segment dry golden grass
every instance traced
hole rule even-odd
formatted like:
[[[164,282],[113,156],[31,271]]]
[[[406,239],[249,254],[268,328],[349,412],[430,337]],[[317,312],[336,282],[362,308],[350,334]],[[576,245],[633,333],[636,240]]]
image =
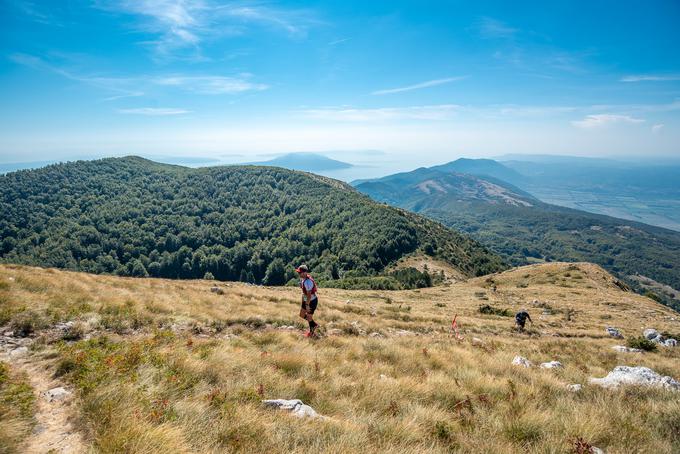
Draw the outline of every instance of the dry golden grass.
[[[605,335],[604,326],[616,326],[627,336],[639,335],[645,327],[680,333],[679,315],[647,298],[621,291],[607,273],[592,264],[545,264],[431,289],[392,292],[321,289],[317,318],[328,334],[317,341],[301,337],[298,289],[257,287],[233,283],[121,278],[17,266],[0,266],[0,312],[9,325],[29,312],[37,330],[58,321],[79,320],[91,339],[42,345],[45,354],[54,355],[55,373],[75,386],[81,396],[80,424],[94,450],[101,452],[361,452],[537,452],[571,453],[578,438],[612,453],[649,452],[667,453],[680,452],[680,396],[664,390],[629,388],[613,391],[587,385],[588,377],[604,375],[616,365],[645,365],[665,375],[680,377],[680,349],[660,349],[655,353],[621,354],[610,348],[620,342]],[[303,420],[262,407],[263,398],[300,398],[329,419]],[[512,331],[513,318],[479,314],[481,303],[514,312],[525,306],[536,322],[528,335]],[[510,364],[517,353],[536,363],[559,359],[566,367],[562,370],[520,369]],[[456,342],[447,331],[455,313],[466,340]],[[584,383],[584,390],[575,394],[564,389],[570,383]],[[221,296],[209,290],[214,284],[225,290]],[[300,330],[278,329],[284,325],[296,325]],[[470,343],[473,336],[483,340],[481,346]]]

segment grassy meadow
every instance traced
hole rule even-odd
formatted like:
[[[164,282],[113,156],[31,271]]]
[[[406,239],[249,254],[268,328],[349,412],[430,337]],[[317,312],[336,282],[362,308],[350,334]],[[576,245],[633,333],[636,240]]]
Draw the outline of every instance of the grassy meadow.
[[[680,379],[680,349],[661,348],[645,353],[617,353],[610,347],[627,341],[611,339],[604,326],[618,327],[627,338],[639,336],[645,327],[680,334],[680,315],[652,300],[620,289],[610,275],[595,265],[554,263],[520,268],[499,274],[427,289],[407,291],[360,291],[320,289],[320,302],[316,317],[324,334],[318,339],[304,339],[298,288],[264,287],[200,280],[179,281],[106,276],[9,265],[0,266],[0,325],[6,330],[23,330],[36,338],[31,355],[49,364],[49,373],[77,391],[76,422],[92,452],[116,453],[265,452],[382,452],[389,453],[490,452],[575,453],[596,445],[609,453],[680,452],[680,395],[657,389],[627,388],[611,391],[588,385],[588,378],[605,376],[616,365],[641,365]],[[261,399],[299,398],[327,419],[301,420],[283,412],[264,408]],[[8,451],[22,452],[20,434],[26,435],[28,400],[25,413],[1,412],[2,426],[11,420],[16,430],[0,436]],[[526,307],[535,321],[524,335],[514,331],[512,317],[480,314],[480,305],[513,312]],[[510,364],[515,354],[524,356],[536,364],[557,359],[565,365],[562,370],[524,369]],[[449,325],[457,313],[463,341],[450,336]],[[8,363],[3,363],[0,376],[22,381]],[[66,332],[55,332],[54,323],[76,321]],[[565,388],[574,382],[585,385],[577,394]]]

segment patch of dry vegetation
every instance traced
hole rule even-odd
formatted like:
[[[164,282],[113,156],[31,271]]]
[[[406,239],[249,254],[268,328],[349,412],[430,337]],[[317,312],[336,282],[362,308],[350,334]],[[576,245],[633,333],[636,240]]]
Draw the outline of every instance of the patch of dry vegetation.
[[[634,388],[611,391],[588,385],[578,394],[566,390],[567,383],[586,383],[589,377],[602,376],[618,364],[647,366],[665,375],[680,377],[679,349],[660,348],[655,352],[627,356],[610,348],[618,342],[606,336],[604,325],[614,325],[633,338],[646,326],[669,332],[679,332],[676,313],[648,299],[619,289],[605,271],[591,265],[550,264],[523,268],[446,287],[390,292],[321,289],[318,319],[327,335],[315,341],[301,337],[298,290],[210,282],[122,278],[13,266],[0,266],[0,308],[8,326],[31,310],[36,330],[59,321],[78,320],[85,339],[52,344],[46,339],[43,349],[54,349],[54,373],[75,386],[81,399],[80,424],[97,452],[400,452],[538,452],[572,453],[582,443],[598,446],[611,453],[638,452],[672,453],[680,451],[680,399],[666,391]],[[262,398],[299,398],[325,416],[327,420],[303,420],[262,407]],[[536,322],[529,336],[513,332],[511,318],[479,313],[482,304],[513,312],[525,306]],[[536,363],[558,359],[566,367],[561,370],[522,369],[510,364],[517,353]],[[447,331],[455,313],[466,340],[457,342]],[[222,296],[209,290],[214,284],[225,290]]]
[[[21,444],[29,435],[34,424],[33,415],[35,410],[33,389],[23,375],[14,370],[5,362],[0,361],[0,453],[19,453]]]

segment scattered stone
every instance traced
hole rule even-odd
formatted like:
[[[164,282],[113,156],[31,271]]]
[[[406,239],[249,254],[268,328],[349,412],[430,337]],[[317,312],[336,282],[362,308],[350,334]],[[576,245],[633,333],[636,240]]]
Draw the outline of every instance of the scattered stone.
[[[678,345],[678,341],[676,339],[672,338],[667,338],[663,343],[664,346],[669,347],[675,347]]]
[[[557,361],[550,361],[552,362],[548,362],[540,364],[540,368],[547,369],[553,369],[562,368],[564,367],[561,362]]]
[[[475,346],[480,346],[484,345],[484,341],[482,339],[475,337],[473,337],[471,341],[472,345]]]
[[[346,300],[345,304],[352,304],[352,301],[350,300]]]
[[[597,447],[593,446],[590,449],[590,453],[593,454],[605,454],[605,452],[601,449]]]
[[[619,352],[628,353],[640,353],[644,351],[642,349],[632,348],[620,345],[616,345],[611,348]]]
[[[341,335],[343,334],[343,330],[338,328],[327,329],[327,335]]]
[[[398,329],[393,332],[393,335],[398,337],[411,336],[417,336],[417,333],[416,333],[412,331],[400,329]]]
[[[224,290],[216,286],[214,286],[209,290],[213,293],[215,293],[219,295],[223,295],[224,294]]]
[[[66,322],[58,323],[54,325],[54,329],[61,331],[66,331],[73,327],[74,326],[74,322],[73,321],[70,321]]]
[[[666,347],[673,347],[677,346],[678,342],[676,339],[663,337],[658,331],[654,329],[648,328],[643,331],[643,337],[653,342]]]
[[[28,355],[29,351],[27,346],[23,346],[10,350],[9,354],[10,358],[17,358],[22,357]]]
[[[582,385],[580,384],[570,384],[566,387],[568,391],[573,392],[580,392],[582,389]]]
[[[654,371],[646,367],[617,366],[606,377],[600,378],[591,378],[589,382],[607,388],[615,388],[621,385],[636,385],[656,387],[661,387],[676,391],[680,391],[680,383],[669,376],[662,376]]]
[[[320,418],[325,418],[318,414],[311,406],[304,404],[301,400],[297,399],[288,400],[284,399],[275,399],[273,400],[263,400],[262,402],[268,407],[275,408],[291,412],[295,416],[301,418],[309,417],[313,419]]]
[[[14,332],[12,331],[7,331],[3,333],[3,336],[9,337],[13,337],[14,336]]]
[[[358,321],[354,321],[350,323],[352,324],[351,325],[356,331],[360,336],[364,336],[367,334],[366,331]]]
[[[73,393],[68,391],[62,387],[58,387],[49,390],[44,393],[44,397],[50,402],[57,401],[61,401]]]
[[[380,380],[386,380],[390,378],[384,374],[380,374],[379,377]]]
[[[512,362],[513,365],[520,366],[527,368],[532,367],[532,363],[527,359],[521,356],[515,356]]]
[[[296,330],[297,328],[293,325],[283,325],[278,327],[279,330]]]
[[[657,330],[649,328],[650,329],[645,329],[643,332],[643,336],[647,339],[654,342],[660,342],[662,337],[660,333]]]
[[[384,337],[381,333],[377,332],[371,332],[370,334],[369,332],[369,337],[376,338],[382,338]]]
[[[617,328],[611,327],[607,326],[609,327],[606,327],[606,331],[611,337],[619,339],[623,339],[624,337]]]

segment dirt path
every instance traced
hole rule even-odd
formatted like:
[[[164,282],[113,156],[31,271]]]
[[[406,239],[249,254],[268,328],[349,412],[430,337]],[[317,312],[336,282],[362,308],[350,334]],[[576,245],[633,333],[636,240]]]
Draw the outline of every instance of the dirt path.
[[[25,372],[28,380],[36,395],[36,411],[35,415],[36,423],[33,432],[25,442],[21,452],[28,454],[43,454],[47,453],[72,454],[85,453],[87,450],[80,433],[76,431],[71,421],[73,400],[73,395],[68,388],[58,380],[54,380],[52,373],[49,369],[49,362],[24,350],[25,345],[17,345],[13,339],[0,339],[0,359],[8,362],[17,370]],[[64,392],[48,393],[56,388],[63,388]]]

